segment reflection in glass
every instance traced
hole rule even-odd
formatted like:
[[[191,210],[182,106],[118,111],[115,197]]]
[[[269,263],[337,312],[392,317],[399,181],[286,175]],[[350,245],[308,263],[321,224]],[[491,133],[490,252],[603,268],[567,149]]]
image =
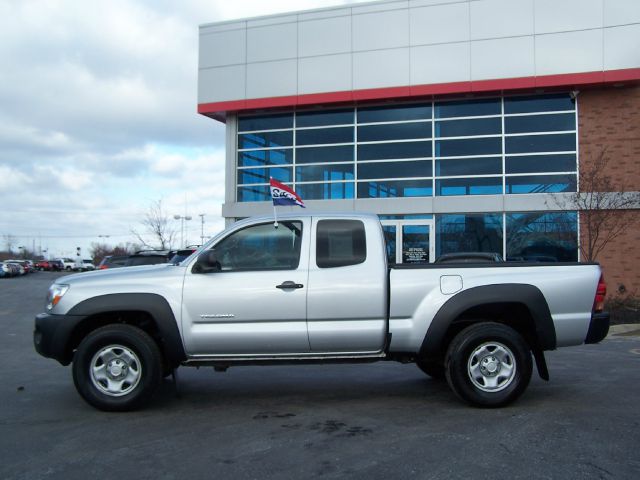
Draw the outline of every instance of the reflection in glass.
[[[516,133],[563,131],[575,130],[575,113],[571,113],[547,115],[518,116],[510,117],[505,117],[505,133],[509,134]]]
[[[298,184],[296,187],[296,192],[305,200],[316,200],[339,199],[349,199],[354,197],[354,182],[344,182],[340,183],[328,183],[306,184]]]
[[[413,123],[358,126],[358,142],[380,141],[393,140],[431,138],[431,122],[417,122]]]
[[[293,127],[293,113],[281,113],[279,114],[275,114],[251,116],[239,116],[238,121],[238,131],[241,132],[274,129],[285,129]]]
[[[489,157],[487,158],[472,158],[458,159],[436,160],[436,176],[449,176],[502,174],[502,159],[499,157]]]
[[[576,174],[569,174],[567,175],[542,175],[520,176],[506,176],[506,193],[511,194],[544,193],[576,192]]]
[[[501,154],[502,150],[502,140],[499,136],[494,138],[475,138],[455,140],[436,140],[436,157],[459,156],[484,155],[489,154]]]
[[[329,181],[350,180],[354,180],[354,168],[353,164],[330,164],[326,165],[318,165],[299,167],[296,168],[296,182],[319,181]]]
[[[506,157],[505,164],[506,173],[533,173],[556,172],[575,172],[577,167],[575,154],[554,154],[552,155],[534,155]]]
[[[358,107],[358,123],[386,122],[397,121],[417,120],[424,119],[431,120],[431,104],[414,104],[412,105],[398,105],[388,106]]]
[[[385,245],[387,256],[387,260],[389,264],[396,264],[396,225],[383,225],[382,227],[385,241]]]
[[[328,128],[304,130],[298,130],[296,133],[296,145],[306,145],[325,144],[346,143],[353,142],[354,138],[354,131],[353,127],[339,127],[337,128]]]
[[[292,179],[292,168],[273,167],[271,168],[244,169],[238,170],[238,176],[237,180],[238,184],[265,183],[269,183],[270,177],[283,182],[290,182]]]
[[[429,225],[402,225],[402,263],[411,263],[416,264],[429,263]]]
[[[452,214],[450,215],[440,215],[436,217],[436,255],[439,256],[447,253],[472,252],[502,253],[503,249],[502,241],[503,237],[502,214]]]
[[[353,107],[348,109],[334,110],[302,111],[297,112],[296,117],[296,127],[306,127],[332,125],[350,124],[354,124],[354,111]]]
[[[399,180],[397,181],[382,181],[358,182],[358,198],[377,198],[400,197],[407,197],[432,196],[432,180]]]
[[[264,132],[245,134],[240,134],[238,137],[238,148],[242,149],[259,148],[265,148],[285,146],[291,146],[293,143],[293,131],[277,131],[275,132]]]
[[[568,93],[553,95],[523,96],[504,97],[504,108],[505,114],[538,112],[549,111],[557,111],[574,110],[575,106],[575,102]]]
[[[374,144],[358,145],[358,160],[365,160],[392,159],[431,157],[431,141],[419,141],[417,142],[406,142],[394,143]]]
[[[531,212],[506,214],[506,233],[507,261],[526,261],[547,262],[578,261],[577,232],[577,212]]]
[[[344,146],[313,147],[303,148],[296,149],[296,164],[331,162],[336,162],[353,161],[354,157],[354,148],[351,144]]]
[[[257,150],[245,152],[238,152],[238,166],[257,166],[272,165],[291,164],[293,161],[293,149],[285,149],[281,150]]]
[[[383,162],[358,162],[358,179],[391,178],[432,177],[432,160],[427,161]]]
[[[264,201],[271,200],[270,190],[268,185],[266,186],[237,187],[237,202],[243,202]]]
[[[569,134],[561,134],[539,135],[505,137],[505,153],[522,153],[576,151],[576,136],[573,132]]]
[[[501,118],[487,118],[456,120],[440,121],[435,123],[435,134],[436,138],[441,137],[447,137],[466,136],[502,134]]]
[[[502,194],[502,177],[481,177],[479,178],[453,178],[436,180],[436,195],[444,196],[463,195],[477,195]]]
[[[435,118],[446,118],[472,116],[501,115],[501,100],[498,98],[496,99],[466,100],[458,101],[436,102],[435,107]]]

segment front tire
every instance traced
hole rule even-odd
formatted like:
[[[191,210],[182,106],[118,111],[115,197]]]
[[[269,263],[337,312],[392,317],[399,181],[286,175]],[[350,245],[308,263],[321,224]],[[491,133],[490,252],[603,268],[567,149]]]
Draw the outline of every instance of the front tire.
[[[75,386],[79,394],[91,405],[103,411],[129,411],[140,407],[149,401],[162,377],[162,358],[156,342],[144,330],[128,325],[117,324],[105,326],[92,332],[82,340],[75,354],[72,371]]]
[[[506,325],[490,322],[473,324],[461,331],[450,344],[445,357],[445,371],[448,384],[459,397],[474,406],[487,407],[499,407],[507,405],[517,399],[527,389],[532,373],[532,362],[530,348],[520,334]]]

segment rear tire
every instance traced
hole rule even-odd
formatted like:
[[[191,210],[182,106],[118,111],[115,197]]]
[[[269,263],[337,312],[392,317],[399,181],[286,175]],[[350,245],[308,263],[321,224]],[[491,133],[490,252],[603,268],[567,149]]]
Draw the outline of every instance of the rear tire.
[[[486,407],[499,407],[507,405],[517,399],[527,389],[532,373],[532,361],[530,348],[520,334],[506,325],[490,322],[473,324],[461,331],[450,344],[445,357],[445,370],[447,382],[458,397],[475,406]]]
[[[157,344],[146,332],[134,326],[118,324],[105,326],[92,332],[82,340],[75,354],[72,372],[76,389],[83,399],[96,408],[105,411],[129,411],[140,407],[150,400],[162,377],[162,358]]]

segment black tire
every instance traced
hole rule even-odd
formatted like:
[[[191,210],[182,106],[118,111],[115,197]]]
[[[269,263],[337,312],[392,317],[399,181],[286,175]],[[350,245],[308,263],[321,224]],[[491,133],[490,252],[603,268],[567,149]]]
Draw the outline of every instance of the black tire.
[[[163,371],[161,354],[155,341],[143,330],[129,325],[118,324],[105,326],[92,332],[82,340],[75,354],[72,371],[75,387],[84,400],[96,408],[105,411],[129,411],[140,407],[149,401],[161,380]]]
[[[499,407],[507,405],[517,399],[527,389],[532,373],[532,361],[530,348],[520,334],[506,325],[491,322],[475,323],[464,329],[452,340],[445,357],[445,371],[447,382],[458,397],[474,406],[485,407]]]
[[[432,378],[436,380],[445,380],[445,373],[444,364],[440,362],[434,361],[416,360],[416,364],[421,371]]]

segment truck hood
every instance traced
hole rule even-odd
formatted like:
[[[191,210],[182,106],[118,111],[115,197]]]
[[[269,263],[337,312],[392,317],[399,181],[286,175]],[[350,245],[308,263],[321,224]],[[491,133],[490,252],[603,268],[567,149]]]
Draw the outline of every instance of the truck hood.
[[[75,285],[89,283],[106,283],[117,282],[128,283],[132,281],[143,280],[148,280],[152,281],[156,277],[163,277],[167,275],[175,275],[177,269],[183,272],[183,268],[172,264],[159,264],[157,265],[151,265],[127,267],[92,271],[67,275],[59,278],[54,282],[60,284]]]

